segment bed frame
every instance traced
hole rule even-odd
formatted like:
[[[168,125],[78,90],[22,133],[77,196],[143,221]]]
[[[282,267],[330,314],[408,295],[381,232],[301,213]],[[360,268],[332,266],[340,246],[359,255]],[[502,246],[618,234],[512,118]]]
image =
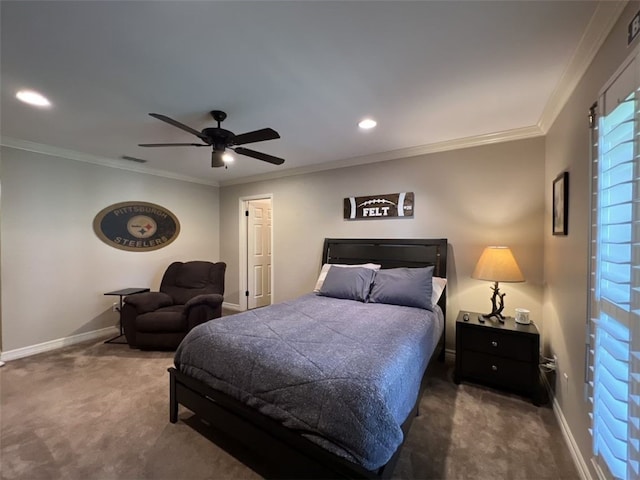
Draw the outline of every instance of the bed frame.
[[[276,478],[390,478],[399,456],[402,444],[397,450],[388,463],[375,471],[371,471],[334,454],[231,397],[213,389],[207,385],[184,374],[173,368],[169,368],[170,380],[170,423],[177,423],[179,405],[183,405],[228,440],[235,441],[244,447],[251,457],[255,456],[268,463],[270,472],[267,476]],[[357,264],[371,262],[381,264],[382,268],[434,266],[434,276],[446,277],[447,239],[327,239],[324,244],[322,263]],[[416,414],[421,395],[419,395],[413,409],[402,426],[405,438]],[[436,351],[432,356],[431,362],[437,357],[440,361],[444,360],[444,328]],[[446,294],[438,302],[446,316]]]

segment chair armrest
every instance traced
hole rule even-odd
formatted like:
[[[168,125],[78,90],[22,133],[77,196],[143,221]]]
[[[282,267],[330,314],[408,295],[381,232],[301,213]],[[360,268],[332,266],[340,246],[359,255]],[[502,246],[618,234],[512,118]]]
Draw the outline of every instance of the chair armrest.
[[[161,292],[146,292],[127,296],[123,299],[125,303],[134,307],[139,315],[140,314],[154,311],[159,308],[169,306],[173,304],[173,300],[168,294]]]
[[[186,311],[193,307],[203,305],[209,306],[214,308],[220,305],[223,301],[223,296],[219,294],[202,294],[194,297],[188,301],[185,305]]]

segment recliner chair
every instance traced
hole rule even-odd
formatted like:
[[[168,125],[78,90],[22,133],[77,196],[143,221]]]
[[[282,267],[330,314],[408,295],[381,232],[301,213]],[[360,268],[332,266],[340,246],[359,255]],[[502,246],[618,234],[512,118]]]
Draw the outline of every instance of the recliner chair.
[[[174,262],[167,269],[162,279],[159,292],[146,292],[125,297],[121,315],[122,327],[130,348],[170,350],[174,350],[190,330],[196,326],[209,320],[221,317],[226,266],[224,262],[189,261],[191,262]]]

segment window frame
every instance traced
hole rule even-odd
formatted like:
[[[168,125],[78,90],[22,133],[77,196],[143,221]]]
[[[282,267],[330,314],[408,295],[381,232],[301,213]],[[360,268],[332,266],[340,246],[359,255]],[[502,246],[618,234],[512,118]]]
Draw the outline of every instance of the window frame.
[[[612,473],[604,455],[598,455],[597,450],[608,444],[600,435],[609,433],[610,428],[600,428],[605,421],[598,413],[598,389],[604,389],[604,393],[608,393],[607,380],[599,383],[597,368],[606,369],[597,363],[599,336],[600,328],[605,338],[611,334],[606,325],[607,310],[619,321],[626,315],[615,308],[616,303],[599,297],[598,276],[601,272],[598,261],[600,254],[598,249],[601,239],[599,216],[600,212],[599,168],[601,157],[600,147],[602,119],[617,109],[620,104],[618,94],[622,93],[624,99],[634,93],[632,117],[634,124],[632,135],[633,148],[632,155],[631,204],[632,216],[629,222],[631,231],[629,256],[630,272],[630,301],[628,318],[625,323],[629,331],[628,364],[627,378],[625,384],[628,388],[626,413],[627,442],[625,478],[637,478],[639,470],[639,440],[640,387],[639,383],[640,365],[639,352],[640,342],[640,321],[636,321],[640,310],[639,294],[633,293],[638,286],[638,253],[640,238],[639,214],[640,202],[638,195],[640,188],[640,48],[635,48],[611,78],[599,92],[598,101],[590,110],[590,171],[591,185],[590,192],[591,224],[588,250],[589,254],[588,279],[587,330],[585,365],[585,397],[592,402],[590,410],[593,455],[592,462],[599,478],[622,478]],[[608,105],[611,97],[618,98],[618,103],[613,106]],[[603,352],[611,352],[607,347],[602,347]],[[604,325],[598,328],[598,321]]]

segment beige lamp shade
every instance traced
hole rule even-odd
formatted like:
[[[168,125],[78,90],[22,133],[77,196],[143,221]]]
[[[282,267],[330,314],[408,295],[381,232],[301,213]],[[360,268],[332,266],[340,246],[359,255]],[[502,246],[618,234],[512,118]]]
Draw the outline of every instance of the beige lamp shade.
[[[523,282],[525,279],[510,249],[505,246],[489,246],[484,249],[471,276],[476,279],[498,282]]]

